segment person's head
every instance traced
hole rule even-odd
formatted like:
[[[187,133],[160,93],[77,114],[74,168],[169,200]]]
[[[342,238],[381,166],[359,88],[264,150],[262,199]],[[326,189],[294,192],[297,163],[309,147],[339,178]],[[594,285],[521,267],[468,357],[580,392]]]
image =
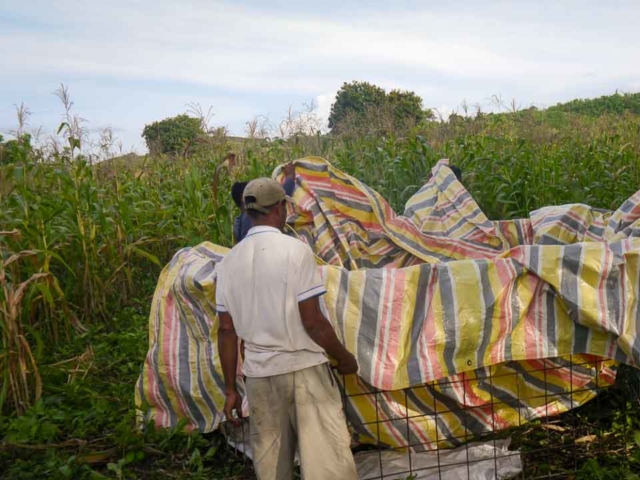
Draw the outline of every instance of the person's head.
[[[453,172],[459,182],[462,182],[462,172],[460,168],[454,165],[448,165],[449,169]],[[427,176],[426,181],[430,181],[433,176],[432,172],[430,171]]]
[[[449,167],[452,171],[456,177],[459,182],[462,182],[462,173],[460,168],[454,165],[450,165]]]
[[[243,199],[246,213],[249,215],[253,226],[261,225],[274,227],[283,230],[286,222],[287,212],[286,206],[287,198],[284,189],[281,184],[274,180],[269,178],[259,178],[250,182],[244,190]]]
[[[243,207],[242,203],[243,193],[245,189],[249,182],[237,182],[232,185],[231,194],[234,202],[238,208],[242,209]]]

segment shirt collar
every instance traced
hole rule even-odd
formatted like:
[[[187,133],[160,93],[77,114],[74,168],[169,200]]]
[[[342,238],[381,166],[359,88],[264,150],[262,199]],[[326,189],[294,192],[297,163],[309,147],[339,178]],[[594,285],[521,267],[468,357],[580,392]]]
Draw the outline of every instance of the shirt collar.
[[[278,229],[270,226],[256,226],[251,228],[250,228],[246,235],[247,237],[251,235],[267,232],[283,233]]]

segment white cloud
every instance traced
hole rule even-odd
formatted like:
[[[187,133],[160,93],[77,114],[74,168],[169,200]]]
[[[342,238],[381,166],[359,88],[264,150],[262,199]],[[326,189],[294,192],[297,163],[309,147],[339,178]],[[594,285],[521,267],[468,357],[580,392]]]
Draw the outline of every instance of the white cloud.
[[[441,5],[417,2],[413,8],[389,5],[386,12],[365,3],[344,13],[347,4],[326,5],[323,17],[306,14],[302,2],[277,11],[269,3],[256,7],[204,0],[157,0],[94,2],[32,0],[8,3],[0,8],[0,48],[4,54],[0,87],[20,84],[24,78],[95,79],[110,84],[109,111],[96,121],[102,124],[143,123],[157,115],[171,114],[189,99],[213,104],[217,123],[228,124],[239,134],[247,118],[296,105],[300,98],[316,98],[320,118],[327,119],[336,90],[344,81],[366,80],[384,87],[414,90],[425,99],[425,106],[454,111],[463,98],[484,104],[491,94],[503,94],[507,101],[514,97],[524,104],[551,104],[586,92],[600,94],[640,88],[640,63],[634,60],[640,48],[636,22],[640,15],[640,2],[605,4],[596,1],[570,2],[446,2]],[[145,83],[149,91],[129,92],[132,81]],[[2,23],[2,10],[11,13],[12,23]],[[96,101],[107,95],[103,87],[96,87]],[[131,110],[125,122],[117,117],[129,105]],[[0,124],[9,122],[0,110]],[[0,106],[21,101],[12,98]]]
[[[315,98],[316,110],[318,116],[322,121],[325,128],[328,126],[328,121],[331,111],[331,107],[334,102],[336,97],[337,91],[333,91],[328,93],[322,94]]]
[[[637,51],[638,41],[618,25],[605,37],[590,34],[590,30],[579,30],[579,25],[532,21],[511,11],[504,12],[506,19],[493,18],[478,8],[469,12],[430,12],[426,10],[382,16],[373,12],[356,19],[348,18],[338,20],[259,14],[249,9],[216,2],[138,2],[133,4],[116,0],[107,4],[33,1],[26,9],[34,16],[50,16],[62,32],[8,32],[0,37],[0,48],[9,54],[4,58],[7,73],[48,71],[139,79],[159,79],[190,82],[241,91],[312,92],[324,91],[344,79],[344,71],[356,76],[359,69],[377,72],[397,82],[393,69],[412,69],[416,75],[427,76],[434,74],[470,79],[516,79],[525,84],[543,83],[547,86],[560,87],[568,82],[580,82],[582,77],[596,71],[603,80],[622,74],[640,76],[640,64],[630,60]],[[576,21],[583,20],[578,10]],[[620,44],[618,39],[631,40]]]

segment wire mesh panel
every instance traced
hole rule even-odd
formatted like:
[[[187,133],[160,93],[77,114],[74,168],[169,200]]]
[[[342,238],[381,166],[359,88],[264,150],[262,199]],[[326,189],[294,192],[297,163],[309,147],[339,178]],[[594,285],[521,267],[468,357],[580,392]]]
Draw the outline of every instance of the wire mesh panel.
[[[640,460],[634,438],[635,431],[639,428],[640,398],[638,390],[640,376],[636,370],[594,356],[572,356],[531,362],[511,362],[481,369],[402,390],[381,391],[368,385],[356,376],[342,377],[340,383],[350,424],[358,446],[358,459],[365,458],[366,468],[360,470],[361,479],[422,478],[569,478],[613,464],[622,472],[640,471]]]

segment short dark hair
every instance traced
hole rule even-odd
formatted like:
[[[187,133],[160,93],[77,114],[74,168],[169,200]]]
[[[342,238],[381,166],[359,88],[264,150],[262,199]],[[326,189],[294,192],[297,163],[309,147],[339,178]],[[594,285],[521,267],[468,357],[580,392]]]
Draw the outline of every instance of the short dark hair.
[[[463,181],[462,180],[462,172],[460,168],[454,165],[450,165],[449,167],[452,171],[456,177],[459,182]]]
[[[254,220],[263,216],[267,215],[268,213],[259,212],[259,211],[251,209],[249,209],[245,211],[249,217]],[[286,201],[284,199],[279,202],[270,206],[265,207],[269,212],[274,208],[279,205]]]
[[[242,208],[242,201],[243,193],[245,189],[249,182],[237,182],[232,185],[231,194],[234,202],[238,208]]]
[[[249,218],[254,220],[264,216],[265,214],[261,212],[259,212],[255,210],[246,210],[246,214],[250,217]]]

